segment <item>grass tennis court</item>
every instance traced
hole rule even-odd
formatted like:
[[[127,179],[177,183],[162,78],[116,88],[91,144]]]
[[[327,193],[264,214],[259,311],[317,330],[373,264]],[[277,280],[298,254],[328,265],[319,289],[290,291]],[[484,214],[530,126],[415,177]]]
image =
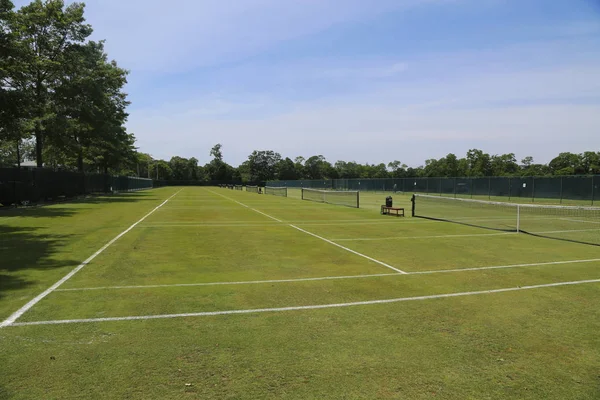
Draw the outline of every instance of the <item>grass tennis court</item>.
[[[220,399],[292,398],[345,399],[363,398],[440,399],[597,399],[600,395],[600,247],[411,217],[401,218],[378,215],[386,194],[361,193],[359,209],[300,200],[300,190],[289,190],[287,198],[219,188],[171,187],[0,214],[0,321],[13,322],[0,329],[0,399],[122,398],[145,399],[213,398]],[[15,313],[78,266],[83,268],[12,321]],[[84,266],[83,262],[128,228],[133,227]],[[394,195],[394,205],[410,208],[409,195]]]

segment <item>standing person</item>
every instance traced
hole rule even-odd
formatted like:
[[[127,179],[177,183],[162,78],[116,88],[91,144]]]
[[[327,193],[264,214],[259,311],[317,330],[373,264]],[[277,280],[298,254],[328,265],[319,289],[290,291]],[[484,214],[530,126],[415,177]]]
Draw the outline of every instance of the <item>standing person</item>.
[[[394,184],[393,188],[393,192],[396,193],[397,191],[397,184]]]

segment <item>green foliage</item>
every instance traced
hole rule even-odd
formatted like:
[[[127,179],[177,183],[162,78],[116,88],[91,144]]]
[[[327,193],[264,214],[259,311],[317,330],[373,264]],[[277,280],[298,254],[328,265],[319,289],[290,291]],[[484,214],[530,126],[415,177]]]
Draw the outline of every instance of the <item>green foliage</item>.
[[[277,179],[280,180],[296,180],[301,178],[301,173],[297,169],[296,165],[289,157],[284,159],[280,160],[276,167]]]
[[[10,1],[0,0],[0,81],[0,139],[19,143],[33,134],[35,141],[37,166],[48,165],[57,168],[110,172],[136,170],[135,136],[123,128],[127,118],[126,108],[129,104],[122,89],[126,83],[127,72],[113,61],[109,61],[102,42],[86,41],[92,32],[91,26],[84,21],[84,3],[72,3],[66,7],[63,0],[35,0],[15,12]]]
[[[277,167],[281,160],[281,155],[271,150],[261,151],[255,151],[248,157],[248,170],[251,181],[255,182],[271,180],[275,179],[277,176]]]

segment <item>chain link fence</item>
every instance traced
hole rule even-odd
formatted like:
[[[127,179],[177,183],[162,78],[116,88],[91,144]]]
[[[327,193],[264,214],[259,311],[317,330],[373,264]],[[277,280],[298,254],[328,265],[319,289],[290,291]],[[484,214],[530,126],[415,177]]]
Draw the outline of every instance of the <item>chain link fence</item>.
[[[530,200],[534,202],[538,199],[550,199],[557,200],[561,204],[564,200],[588,202],[593,205],[600,200],[600,175],[594,176],[565,176],[543,177],[491,177],[471,178],[467,177],[445,178],[402,178],[311,180],[271,181],[267,184],[271,186],[284,186],[290,188],[309,188],[343,190],[398,192],[436,194],[443,196],[485,198],[505,197],[509,199],[517,199]]]
[[[86,174],[68,171],[57,171],[41,168],[0,168],[0,204],[7,206],[17,204],[55,201],[65,198],[70,198],[93,193],[103,193],[136,191],[153,187],[153,180],[135,177],[115,176],[100,174]]]

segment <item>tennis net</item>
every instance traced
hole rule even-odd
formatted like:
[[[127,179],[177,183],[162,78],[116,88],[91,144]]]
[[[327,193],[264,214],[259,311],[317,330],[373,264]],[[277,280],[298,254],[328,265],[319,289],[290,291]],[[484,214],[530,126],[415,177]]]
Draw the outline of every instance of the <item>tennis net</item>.
[[[240,190],[240,192],[243,188],[243,186],[241,185],[235,185],[235,190]]]
[[[272,187],[266,186],[265,189],[265,194],[275,195],[276,196],[287,197],[287,187]]]
[[[337,191],[321,190],[302,188],[302,200],[306,200],[351,207],[358,208],[360,204],[359,199],[359,191]]]
[[[537,236],[600,246],[600,208],[589,207],[520,204],[467,199],[415,194],[413,198],[413,216],[435,220],[452,222],[470,226],[509,232],[519,232]]]
[[[248,192],[259,193],[258,186],[247,185],[246,187],[246,191]]]

